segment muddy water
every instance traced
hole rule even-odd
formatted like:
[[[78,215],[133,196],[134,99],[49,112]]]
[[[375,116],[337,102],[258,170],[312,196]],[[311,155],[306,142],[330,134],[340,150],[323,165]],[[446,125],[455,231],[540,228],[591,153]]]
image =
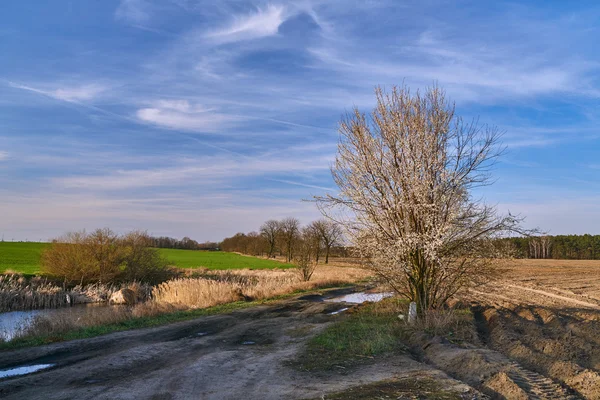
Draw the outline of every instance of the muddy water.
[[[102,307],[121,307],[119,306],[110,306],[104,303],[91,303],[87,304],[79,304],[72,307],[68,307],[56,309],[30,310],[28,311],[17,311],[0,313],[0,339],[7,341],[12,340],[18,333],[27,329],[33,322],[35,317],[43,315],[48,316],[56,315],[59,313],[76,313],[82,316],[93,308]]]

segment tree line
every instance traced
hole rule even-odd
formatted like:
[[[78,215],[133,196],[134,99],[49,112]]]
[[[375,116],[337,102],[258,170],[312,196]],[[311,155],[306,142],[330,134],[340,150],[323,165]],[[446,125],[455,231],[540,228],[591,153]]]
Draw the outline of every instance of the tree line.
[[[333,255],[346,255],[343,246],[343,232],[341,227],[333,221],[322,219],[314,221],[303,227],[297,218],[288,217],[280,220],[268,220],[261,225],[258,231],[246,233],[238,233],[231,237],[224,239],[220,245],[221,250],[259,256],[275,257],[276,255],[285,256],[287,261],[305,262],[310,261],[318,264],[319,260],[329,263],[329,257]]]
[[[164,236],[159,237],[150,237],[152,247],[159,248],[186,249],[184,250],[218,250],[220,245],[216,242],[212,242],[208,241],[203,243],[200,243],[188,237],[184,237],[184,238],[180,240],[175,238]]]
[[[514,237],[502,239],[509,242],[517,258],[548,259],[586,259],[595,260],[600,259],[600,235],[595,235],[585,234],[583,235],[566,235],[522,237]]]

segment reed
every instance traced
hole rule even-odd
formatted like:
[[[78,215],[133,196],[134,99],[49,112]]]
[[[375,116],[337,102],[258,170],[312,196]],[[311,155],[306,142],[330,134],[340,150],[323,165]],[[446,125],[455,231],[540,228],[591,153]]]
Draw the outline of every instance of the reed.
[[[0,312],[60,307],[69,303],[69,292],[66,291],[43,278],[36,277],[31,279],[26,279],[22,275],[14,274],[0,275]]]
[[[138,302],[149,300],[152,294],[152,285],[136,282],[114,285],[98,284],[78,285],[70,289],[59,286],[52,281],[42,277],[27,278],[20,274],[5,274],[0,276],[0,312],[7,312],[12,311],[57,308],[77,304],[103,302],[108,301],[112,293],[122,288],[129,288],[135,292]]]

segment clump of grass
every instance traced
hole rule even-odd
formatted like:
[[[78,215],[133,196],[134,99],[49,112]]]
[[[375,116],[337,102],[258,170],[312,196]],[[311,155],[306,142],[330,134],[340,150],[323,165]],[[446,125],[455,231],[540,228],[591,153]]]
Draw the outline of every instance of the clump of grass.
[[[452,342],[457,344],[468,343],[478,343],[478,336],[473,315],[468,308],[452,308],[448,309],[439,309],[426,311],[412,324],[403,324],[403,337],[414,344],[422,344],[422,342],[436,336],[443,337]]]
[[[394,298],[390,298],[377,303],[362,305],[357,311],[346,316],[339,322],[328,327],[321,333],[309,340],[304,350],[297,359],[296,366],[305,370],[327,370],[337,367],[348,367],[379,356],[404,351],[405,347],[400,340],[402,329],[404,324],[398,317],[403,301]]]

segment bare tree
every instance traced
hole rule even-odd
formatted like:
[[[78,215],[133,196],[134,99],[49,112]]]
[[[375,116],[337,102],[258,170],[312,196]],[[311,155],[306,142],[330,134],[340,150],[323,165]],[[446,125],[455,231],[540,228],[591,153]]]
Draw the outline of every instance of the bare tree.
[[[319,246],[320,248],[319,237],[314,233],[316,233],[312,226],[310,225],[302,229],[301,235],[298,237],[294,246],[295,250],[293,260],[300,277],[304,281],[309,281],[311,278],[316,268],[318,262]]]
[[[332,173],[340,194],[317,198],[318,205],[327,216],[343,223],[354,246],[374,270],[400,294],[417,303],[419,312],[440,306],[460,289],[477,283],[487,276],[492,258],[497,255],[491,239],[506,232],[518,230],[520,219],[511,215],[499,216],[495,208],[473,198],[470,189],[490,183],[490,167],[502,151],[498,147],[499,133],[495,127],[480,126],[477,122],[466,123],[456,115],[454,105],[448,102],[442,89],[435,87],[413,94],[404,85],[387,92],[380,88],[375,90],[377,106],[368,116],[355,109],[341,121],[338,151]]]
[[[260,233],[265,239],[267,243],[268,249],[268,257],[272,258],[276,247],[276,243],[280,230],[280,225],[278,221],[274,220],[267,220],[260,228]]]
[[[341,226],[335,222],[330,220],[320,219],[322,220],[315,221],[312,225],[317,232],[323,245],[325,249],[325,261],[326,265],[328,262],[331,248],[336,245],[339,245],[343,234],[343,231]]]
[[[282,243],[282,247],[286,253],[287,261],[290,263],[293,257],[293,252],[295,241],[297,240],[300,233],[300,223],[298,219],[290,217],[284,219],[279,222],[280,229],[279,234],[280,239]]]

